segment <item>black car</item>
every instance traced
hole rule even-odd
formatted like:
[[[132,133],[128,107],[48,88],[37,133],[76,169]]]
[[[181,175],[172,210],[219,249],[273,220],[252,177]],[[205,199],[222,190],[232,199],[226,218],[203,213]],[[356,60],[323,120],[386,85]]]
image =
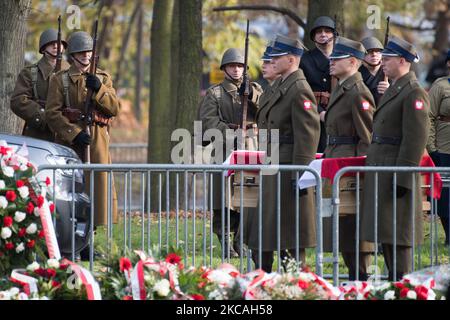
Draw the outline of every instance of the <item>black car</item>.
[[[54,179],[53,187],[49,189],[50,200],[54,199],[56,213],[56,233],[61,253],[63,256],[70,257],[72,250],[72,208],[75,208],[74,214],[75,218],[75,253],[77,254],[88,245],[90,236],[89,232],[90,228],[90,203],[88,195],[85,193],[84,176],[82,170],[70,170],[58,169],[53,172],[52,170],[42,170],[37,173],[38,180],[43,181],[48,177],[53,181]],[[81,164],[82,162],[73,150],[65,146],[43,140],[36,139],[24,136],[0,133],[0,140],[5,140],[9,146],[13,147],[16,152],[25,146],[28,150],[28,160],[37,167],[44,165],[52,165]],[[73,193],[73,180],[75,188]]]

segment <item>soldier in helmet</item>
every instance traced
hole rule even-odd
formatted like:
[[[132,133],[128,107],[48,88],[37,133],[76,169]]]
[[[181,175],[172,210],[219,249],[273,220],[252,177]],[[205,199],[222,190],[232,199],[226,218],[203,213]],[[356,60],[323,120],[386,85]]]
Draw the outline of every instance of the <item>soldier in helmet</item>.
[[[221,60],[220,69],[223,71],[225,78],[223,82],[213,86],[208,89],[205,96],[202,100],[199,107],[198,116],[202,123],[203,132],[209,129],[219,129],[223,134],[225,145],[226,139],[226,130],[236,130],[242,125],[242,110],[241,97],[243,92],[244,56],[240,50],[235,48],[230,48],[225,51]],[[237,257],[240,250],[236,233],[238,233],[240,217],[238,211],[230,210],[230,232],[234,234],[233,245],[228,249],[229,237],[230,235],[225,228],[225,234],[222,234],[222,207],[221,198],[222,194],[221,181],[221,176],[218,174],[214,176],[214,203],[213,230],[218,236],[219,240],[225,244],[224,251],[226,255],[230,251],[230,257]],[[262,90],[259,84],[252,82],[250,88],[247,119],[251,128],[257,109],[258,103]],[[223,159],[215,159],[215,163],[222,163],[229,155],[234,150],[230,149],[228,151],[224,144],[223,152]]]
[[[331,89],[331,78],[329,70],[329,57],[333,51],[334,40],[338,35],[336,30],[335,23],[329,16],[319,16],[314,22],[310,32],[310,39],[314,42],[316,47],[309,51],[305,52],[302,58],[300,67],[303,71],[306,78],[317,100],[321,123],[321,127],[320,140],[317,152],[324,152],[326,145],[326,130],[324,125],[326,108],[329,100]]]
[[[450,75],[436,79],[429,92],[430,106],[429,119],[430,117],[430,128],[429,137],[427,145],[427,150],[437,166],[446,167],[450,166],[450,83]],[[445,244],[449,246],[449,238],[450,234],[449,229],[450,224],[449,217],[450,206],[449,197],[449,188],[443,188],[441,197],[438,201],[437,211],[445,232]],[[447,54],[446,63],[447,69],[450,70],[450,49]]]
[[[57,30],[52,29],[48,29],[41,34],[39,42],[39,51],[43,56],[37,63],[26,67],[21,71],[16,82],[15,88],[11,98],[10,105],[11,109],[16,115],[25,120],[25,124],[22,134],[28,136],[49,141],[54,141],[54,136],[48,126],[48,122],[45,116],[46,103],[50,76],[53,74],[57,58],[57,45],[58,34]],[[64,59],[61,63],[61,70],[69,68],[69,64]],[[67,42],[61,39],[61,50],[63,51],[67,46]]]
[[[90,145],[90,158],[92,163],[111,164],[111,158],[109,152],[109,144],[110,138],[108,130],[112,118],[116,116],[120,109],[120,103],[112,84],[111,75],[98,68],[95,75],[88,73],[92,59],[93,39],[87,32],[79,31],[72,34],[68,40],[68,46],[67,50],[73,62],[69,69],[56,73],[50,80],[48,100],[45,115],[49,122],[50,129],[55,133],[57,142],[64,144],[73,148],[83,160],[87,144]],[[94,205],[94,226],[107,224],[107,173],[95,173],[94,190],[95,194]],[[93,89],[93,116],[90,135],[86,134],[85,109],[85,102],[88,88]],[[113,199],[113,222],[117,221],[117,207],[115,190],[113,185],[112,195]],[[87,182],[91,181],[87,176]]]
[[[359,70],[363,78],[364,82],[370,90],[377,104],[381,97],[390,85],[388,81],[385,81],[385,76],[383,71],[381,67],[382,55],[381,53],[384,48],[380,41],[374,37],[366,37],[361,41],[367,52],[364,58],[363,64]]]

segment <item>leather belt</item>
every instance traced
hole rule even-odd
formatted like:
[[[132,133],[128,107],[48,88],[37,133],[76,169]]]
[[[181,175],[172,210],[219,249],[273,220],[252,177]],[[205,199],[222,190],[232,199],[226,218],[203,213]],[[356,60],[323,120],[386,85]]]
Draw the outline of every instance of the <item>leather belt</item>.
[[[327,136],[327,145],[355,145],[358,143],[359,139],[358,137],[352,136]]]
[[[437,119],[444,122],[450,122],[450,116],[438,116]]]
[[[330,93],[326,91],[322,91],[324,92],[313,92],[314,95],[316,99],[317,103],[323,107],[326,107],[328,104],[330,96]]]
[[[372,143],[382,144],[399,145],[401,144],[402,137],[387,137],[379,136],[374,134],[372,137]]]
[[[282,144],[294,144],[294,140],[293,136],[281,135],[279,137],[279,143]]]

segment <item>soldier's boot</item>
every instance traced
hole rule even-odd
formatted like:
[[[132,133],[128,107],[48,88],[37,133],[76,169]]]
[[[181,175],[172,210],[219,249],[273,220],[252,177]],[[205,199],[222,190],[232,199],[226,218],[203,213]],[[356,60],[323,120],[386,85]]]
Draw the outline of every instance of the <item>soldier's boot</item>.
[[[224,236],[223,238],[221,233],[217,233],[217,234],[221,247],[223,242],[224,254],[225,255],[223,256],[228,257],[228,244],[231,244],[229,248],[230,249],[230,253],[229,257],[231,258],[235,258],[239,257],[239,255],[235,250],[233,247],[231,239],[229,233],[225,234],[225,238]]]
[[[449,245],[449,218],[447,217],[441,217],[441,222],[443,226],[445,233],[445,245]]]

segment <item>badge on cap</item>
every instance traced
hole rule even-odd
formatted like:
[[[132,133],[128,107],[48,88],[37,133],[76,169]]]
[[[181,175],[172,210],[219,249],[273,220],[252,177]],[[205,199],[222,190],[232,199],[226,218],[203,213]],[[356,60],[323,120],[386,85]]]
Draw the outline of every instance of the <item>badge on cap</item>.
[[[423,110],[424,104],[422,100],[416,100],[415,103],[415,109],[418,110]]]
[[[304,100],[304,109],[306,110],[310,110],[312,107],[312,102],[309,100]]]
[[[362,103],[362,109],[366,111],[368,111],[370,108],[370,104],[369,102],[364,100]]]

